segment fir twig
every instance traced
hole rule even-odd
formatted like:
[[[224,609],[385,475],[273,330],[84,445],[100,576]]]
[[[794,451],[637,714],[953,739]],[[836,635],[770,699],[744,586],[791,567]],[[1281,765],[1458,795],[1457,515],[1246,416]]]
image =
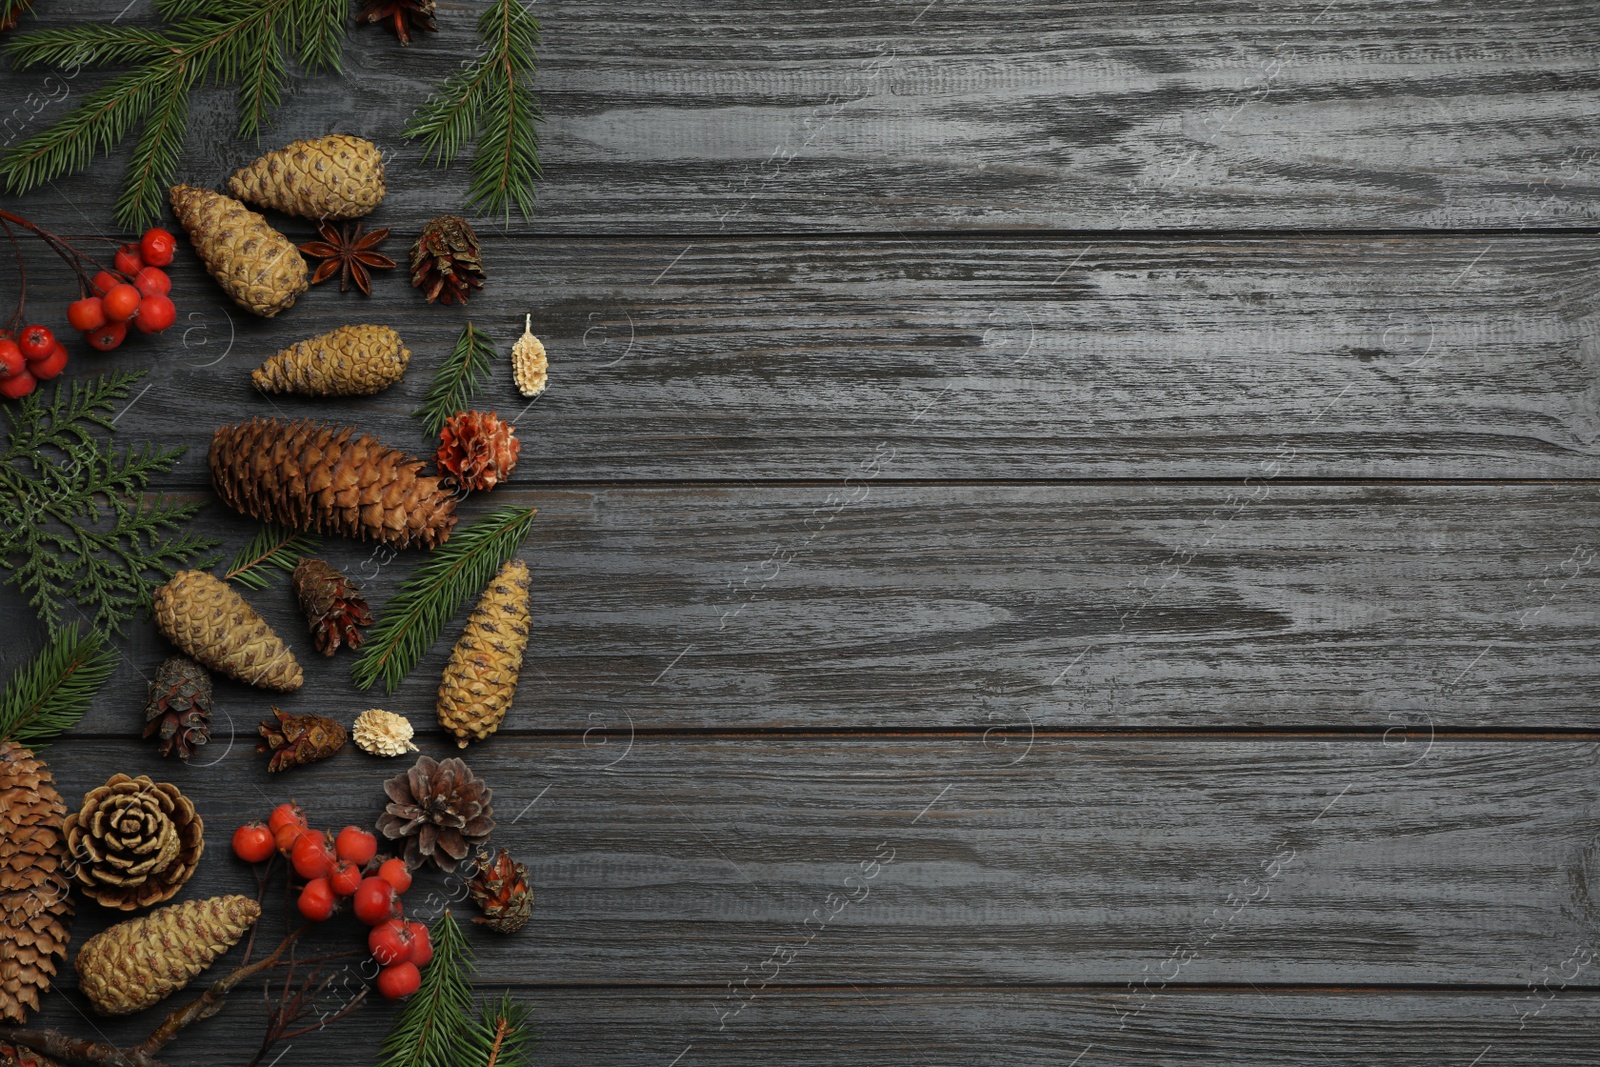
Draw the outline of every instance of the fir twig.
[[[236,581],[248,588],[259,590],[266,589],[271,581],[267,570],[273,569],[290,574],[299,562],[321,546],[318,540],[277,524],[266,523],[235,557],[223,579]]]
[[[473,954],[462,930],[448,909],[429,928],[434,957],[422,973],[421,987],[405,1004],[382,1045],[379,1067],[462,1067],[455,1050],[469,1027],[468,1014],[471,1005]]]
[[[501,508],[454,533],[445,545],[429,554],[380,612],[377,624],[369,631],[353,666],[352,677],[358,688],[368,689],[381,680],[391,694],[432,644],[446,624],[468,597],[481,590],[498,569],[514,555],[532,524],[536,509]]]
[[[460,1067],[528,1067],[537,1035],[530,1025],[531,1007],[513,999],[509,991],[504,991],[499,1001],[487,1000],[481,1005],[481,1014],[470,1023],[461,1037],[461,1053]]]
[[[467,141],[475,141],[468,198],[473,208],[489,215],[503,215],[508,225],[514,206],[526,219],[532,219],[536,180],[540,177],[537,125],[543,119],[532,90],[540,32],[538,21],[520,0],[495,0],[479,19],[476,27],[482,44],[478,57],[441,83],[411,118],[403,135],[422,142],[425,155],[441,166],[452,163]]]
[[[469,321],[460,334],[450,355],[438,370],[421,407],[412,414],[421,417],[429,434],[436,437],[452,415],[470,408],[473,399],[489,372],[495,353],[493,343]]]
[[[95,694],[114,671],[117,656],[102,632],[71,627],[58,631],[32,660],[17,669],[0,695],[0,738],[36,749],[73,727],[87,710]]]
[[[88,165],[96,155],[105,155],[142,127],[116,207],[117,223],[135,230],[156,222],[180,160],[190,112],[188,93],[204,84],[236,84],[240,136],[255,136],[280,101],[288,73],[288,56],[291,52],[304,70],[338,70],[348,0],[158,0],[157,9],[168,24],[161,30],[93,23],[31,31],[9,42],[6,50],[13,67],[134,65],[134,69],[101,87],[53,125],[17,144],[0,159],[0,178],[8,192],[20,194]]]

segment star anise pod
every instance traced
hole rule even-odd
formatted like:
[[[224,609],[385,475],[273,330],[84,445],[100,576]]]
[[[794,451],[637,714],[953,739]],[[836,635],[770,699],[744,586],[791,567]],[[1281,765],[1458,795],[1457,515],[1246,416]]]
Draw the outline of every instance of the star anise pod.
[[[436,0],[365,0],[358,20],[370,23],[387,23],[399,39],[399,43],[403,46],[410,44],[412,33],[437,32],[435,18]]]
[[[390,235],[390,228],[382,228],[363,235],[363,223],[337,228],[330,222],[324,221],[318,226],[323,240],[309,242],[297,246],[302,253],[322,260],[310,280],[313,285],[329,280],[337,272],[341,274],[340,292],[348,291],[352,280],[364,295],[371,295],[370,268],[389,269],[397,266],[396,262],[374,250]]]

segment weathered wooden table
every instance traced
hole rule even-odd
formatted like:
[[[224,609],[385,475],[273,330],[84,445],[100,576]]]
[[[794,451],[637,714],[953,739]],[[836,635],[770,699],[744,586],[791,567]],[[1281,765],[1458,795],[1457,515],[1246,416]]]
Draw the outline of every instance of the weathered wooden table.
[[[476,938],[484,983],[513,985],[535,1001],[545,1064],[1595,1064],[1597,658],[1595,551],[1600,538],[1599,15],[1590,0],[1136,0],[795,5],[623,0],[543,6],[544,179],[537,223],[485,231],[490,283],[466,310],[427,306],[394,274],[370,301],[321,287],[272,323],[231,311],[185,250],[175,276],[183,334],[71,367],[148,366],[150,386],[118,422],[121,436],[191,446],[166,491],[206,497],[205,443],[216,424],[270,411],[352,422],[403,448],[428,447],[411,413],[466,318],[509,347],[527,311],[552,354],[550,393],[526,410],[501,372],[485,405],[516,421],[526,445],[515,480],[467,513],[512,501],[541,509],[524,555],[534,573],[535,628],[522,690],[506,729],[468,757],[494,788],[502,842],[529,861],[537,883],[536,921],[517,939]],[[269,696],[223,683],[215,743],[188,768],[136,740],[146,675],[168,650],[140,621],[116,677],[54,760],[70,801],[117,769],[176,781],[203,809],[210,852],[190,896],[247,889],[227,835],[293,793],[325,824],[371,823],[392,765],[353,751],[275,779],[250,748]],[[460,205],[464,172],[434,172],[398,132],[427,87],[472,48],[472,4],[441,5],[441,32],[404,51],[373,30],[347,43],[348,81],[308,77],[284,105],[266,143],[343,130],[391,148],[391,196],[373,219],[406,243],[428,216]],[[362,320],[395,324],[418,355],[405,383],[359,403],[263,400],[247,371],[290,340]],[[394,697],[354,690],[347,661],[315,658],[283,584],[251,599],[303,655],[309,683],[279,706],[343,717],[375,704],[408,714],[444,756],[431,701],[453,628]],[[20,201],[39,221],[91,236],[108,230],[114,161]],[[261,1002],[247,997],[170,1048],[172,1065],[243,1063],[259,1038]],[[183,177],[210,186],[257,151],[232,138],[231,100],[216,94],[198,107]],[[291,1046],[278,1064],[367,1063],[393,1015],[381,1004]],[[330,544],[327,557],[367,578],[379,611],[417,557],[376,568],[368,545]],[[87,1021],[77,992],[52,995],[42,1022],[125,1040],[150,1021]],[[7,669],[42,640],[6,593]],[[200,522],[234,550],[255,527],[213,505]],[[49,19],[110,17],[118,4],[39,2]],[[35,87],[39,75],[6,73],[8,97]],[[85,904],[75,939],[108,922]]]

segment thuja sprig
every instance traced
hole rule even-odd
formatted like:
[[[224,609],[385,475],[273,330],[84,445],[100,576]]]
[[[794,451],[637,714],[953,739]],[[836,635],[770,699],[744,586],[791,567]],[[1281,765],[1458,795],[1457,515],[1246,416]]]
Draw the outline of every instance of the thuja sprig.
[[[475,141],[468,198],[474,209],[490,215],[503,215],[508,224],[514,206],[525,218],[532,219],[536,180],[540,177],[537,125],[543,119],[532,90],[540,32],[538,21],[520,0],[495,0],[476,23],[481,45],[478,56],[441,83],[412,117],[403,133],[424,145],[424,157],[446,166],[456,159],[467,141]]]
[[[291,573],[299,562],[319,547],[319,540],[277,524],[266,523],[235,557],[223,579],[236,581],[248,588],[262,590],[267,588],[271,578],[270,571],[275,570],[284,573]]]
[[[453,534],[443,546],[430,553],[378,614],[378,623],[369,631],[351,671],[356,686],[365,690],[382,680],[388,693],[395,690],[439,635],[445,625],[469,597],[478,592],[521,545],[535,517],[536,509],[500,508]]]
[[[9,41],[5,50],[16,70],[40,66],[129,66],[133,68],[93,92],[80,105],[51,126],[16,145],[0,159],[0,178],[9,192],[20,194],[87,166],[97,154],[105,154],[140,129],[116,207],[117,223],[136,230],[156,222],[176,171],[188,125],[190,91],[204,85],[236,85],[240,137],[255,136],[281,100],[291,54],[306,71],[338,70],[348,0],[156,0],[156,9],[167,24],[160,30],[95,22],[31,31]]]
[[[0,738],[36,749],[73,727],[87,710],[93,698],[115,668],[117,654],[100,631],[72,627],[60,629],[34,658],[16,670],[0,695]]]
[[[495,353],[494,344],[469,321],[460,334],[450,355],[440,367],[425,397],[423,406],[412,414],[421,417],[429,434],[437,436],[452,415],[470,408],[473,399],[489,372]]]

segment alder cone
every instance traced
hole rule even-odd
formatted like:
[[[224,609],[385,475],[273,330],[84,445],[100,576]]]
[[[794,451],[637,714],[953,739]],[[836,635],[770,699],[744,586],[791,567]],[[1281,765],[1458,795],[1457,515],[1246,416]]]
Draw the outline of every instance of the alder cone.
[[[176,218],[185,229],[194,248],[211,275],[238,305],[262,317],[272,317],[294,304],[298,296],[309,288],[309,269],[295,245],[268,224],[264,218],[237,201],[213,192],[185,185],[172,187],[170,199]]]
[[[437,698],[437,713],[440,724],[457,737],[459,747],[466,748],[470,740],[483,741],[497,730],[512,704],[529,635],[530,624],[528,568],[521,560],[512,560],[504,564],[485,589],[445,667]]]
[[[39,1009],[39,995],[48,989],[67,948],[72,907],[69,889],[67,847],[61,828],[67,811],[45,763],[24,746],[0,740],[0,943],[6,947],[0,966],[0,1020],[23,1024],[29,1011]]]
[[[295,141],[281,149],[268,152],[228,178],[229,193],[240,200],[305,218],[342,220],[365,216],[378,206],[386,194],[384,166],[381,150],[371,141],[351,135],[335,134],[313,139]]]
[[[412,354],[394,329],[380,325],[348,325],[296,343],[270,357],[252,373],[252,384],[263,393],[289,393],[320,397],[372,395],[401,380]]]
[[[187,985],[239,941],[261,915],[260,905],[249,897],[234,895],[187,901],[117,924],[87,940],[74,960],[81,989],[101,1015],[122,1015],[146,1009]]]
[[[422,461],[356,432],[353,427],[329,428],[304,419],[295,422],[259,417],[215,430],[208,458],[214,487],[225,505],[261,521],[278,523],[301,531],[385,542],[397,548],[432,548],[446,541],[457,520],[455,499],[437,477],[421,474]]]
[[[159,631],[175,646],[209,669],[253,686],[279,691],[293,691],[303,684],[303,671],[287,646],[237,592],[214,576],[202,571],[181,570],[153,593],[152,615]]]
[[[67,816],[62,825],[76,885],[86,895],[107,907],[130,911],[171,899],[194,873],[204,852],[204,825],[192,802],[170,783],[157,783],[145,775],[134,778],[118,772],[102,786],[87,792],[79,811]]]

